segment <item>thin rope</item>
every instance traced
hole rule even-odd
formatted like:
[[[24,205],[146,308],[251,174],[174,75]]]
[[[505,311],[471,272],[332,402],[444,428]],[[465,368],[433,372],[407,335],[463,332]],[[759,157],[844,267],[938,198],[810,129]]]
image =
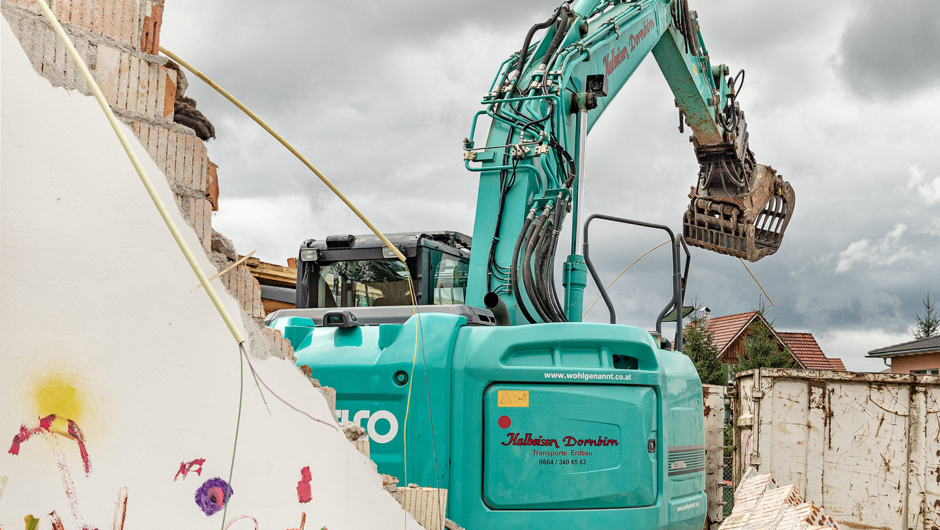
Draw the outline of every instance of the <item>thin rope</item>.
[[[246,351],[242,348],[242,355],[248,364],[250,369],[256,380],[276,398],[290,408],[299,413],[316,422],[330,427],[335,430],[339,430],[337,426],[319,419],[300,409],[290,403],[280,396],[269,387],[255,370]]]
[[[634,265],[644,257],[649,254],[655,250],[670,242],[668,240],[654,247],[639,257],[630,264],[607,285],[604,290],[608,291],[613,284],[625,273]],[[587,314],[601,298],[603,296],[598,294],[598,296],[588,309],[583,313],[582,318],[587,315]]]
[[[243,373],[244,361],[244,357],[240,355],[240,385],[238,405],[238,410],[231,462],[230,467],[230,471],[226,487],[228,491],[224,498],[224,504],[221,529],[225,530],[225,522],[227,513],[227,509],[230,502],[232,488],[231,486],[234,468],[235,458],[240,427],[243,400],[244,380]],[[243,342],[238,345],[241,352],[244,354]]]
[[[745,262],[739,256],[739,260],[742,264],[763,293],[770,303],[772,307],[775,307],[772,301],[769,296],[754,275],[747,266]]]
[[[435,473],[436,495],[441,513],[444,513],[440,498],[440,476],[436,448],[436,441],[431,403],[432,403],[430,395],[429,385],[429,381],[427,373],[427,366],[424,348],[423,337],[423,325],[421,325],[419,320],[419,326],[421,329],[421,346],[424,372],[426,392],[427,396],[429,413],[429,421],[432,438],[432,452],[434,461]]]
[[[436,491],[437,503],[441,513],[445,513],[441,500],[440,476],[436,448],[436,441],[432,409],[432,403],[429,386],[429,382],[423,337],[423,325],[419,318],[418,320],[421,338],[421,349],[427,399],[428,404],[429,422],[432,440],[432,453],[434,462]]]

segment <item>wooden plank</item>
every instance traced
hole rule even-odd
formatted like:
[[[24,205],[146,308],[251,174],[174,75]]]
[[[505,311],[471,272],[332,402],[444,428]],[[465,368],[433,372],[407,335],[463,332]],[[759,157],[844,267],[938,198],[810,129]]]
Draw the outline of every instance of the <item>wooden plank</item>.
[[[295,309],[295,304],[262,298],[262,306],[265,314],[282,309]]]
[[[297,270],[295,269],[278,265],[262,262],[256,258],[251,258],[245,263],[252,275],[263,285],[290,287],[296,287],[296,280]]]

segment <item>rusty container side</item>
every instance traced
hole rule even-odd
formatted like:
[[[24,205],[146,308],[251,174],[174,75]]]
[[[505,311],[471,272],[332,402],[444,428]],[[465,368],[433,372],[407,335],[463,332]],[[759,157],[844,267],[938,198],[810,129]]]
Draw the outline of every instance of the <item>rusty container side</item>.
[[[724,519],[723,514],[724,501],[723,496],[724,439],[725,417],[725,401],[726,387],[714,385],[703,385],[703,397],[705,420],[706,480],[706,495],[708,500],[707,519],[707,527],[717,526]]]
[[[779,483],[796,485],[807,500],[824,507],[843,528],[932,530],[940,527],[940,377],[907,375],[773,369],[765,369],[738,373],[733,396],[735,486],[746,467],[753,466],[763,473],[773,473]]]

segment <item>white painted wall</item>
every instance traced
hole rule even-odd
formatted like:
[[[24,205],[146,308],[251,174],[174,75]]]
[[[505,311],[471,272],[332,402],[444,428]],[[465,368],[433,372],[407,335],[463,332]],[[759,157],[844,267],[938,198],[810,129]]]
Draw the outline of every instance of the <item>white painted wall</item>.
[[[239,356],[235,343],[202,289],[189,292],[198,283],[162,222],[94,99],[56,87],[34,72],[4,19],[2,23],[2,105],[2,173],[0,203],[0,484],[0,525],[7,530],[22,528],[27,513],[41,519],[39,529],[51,528],[50,511],[58,512],[67,530],[89,527],[110,530],[120,488],[127,487],[126,528],[222,528],[222,512],[207,517],[194,502],[195,491],[208,477],[228,478],[239,398]],[[244,403],[228,518],[246,515],[256,518],[262,530],[299,528],[302,512],[307,512],[306,529],[402,528],[407,515],[383,488],[372,466],[342,435],[289,409],[269,395],[270,416],[246,367]],[[290,362],[274,358],[253,361],[264,380],[295,405],[332,424],[325,400]],[[23,443],[17,456],[7,452],[22,425],[34,427],[40,416],[52,413],[69,416],[83,429],[92,470],[86,477],[76,443],[62,436],[36,436]],[[128,129],[128,136],[190,245],[198,251],[200,243],[178,213],[164,178]],[[313,501],[301,505],[296,490],[303,466],[311,468]],[[182,461],[206,458],[202,474],[173,481]],[[54,448],[58,446],[74,486],[74,509],[65,492]],[[239,307],[218,285],[228,309],[238,319]],[[233,523],[233,530],[254,528],[249,519]],[[207,258],[198,252],[204,271],[214,272]],[[410,517],[407,528],[419,528]]]

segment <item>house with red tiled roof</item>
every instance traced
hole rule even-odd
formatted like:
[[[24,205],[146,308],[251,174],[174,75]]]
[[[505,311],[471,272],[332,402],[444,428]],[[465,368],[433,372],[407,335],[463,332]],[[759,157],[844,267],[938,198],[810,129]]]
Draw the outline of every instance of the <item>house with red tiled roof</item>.
[[[736,364],[740,356],[745,356],[745,346],[751,333],[750,328],[753,323],[767,328],[779,344],[781,350],[788,349],[799,367],[804,369],[821,370],[846,371],[841,360],[826,357],[811,333],[793,332],[777,332],[769,322],[757,311],[748,312],[707,319],[708,330],[712,332],[715,346],[718,350],[723,364]]]
[[[712,333],[714,343],[724,364],[737,364],[739,356],[743,356],[745,352],[744,346],[749,333],[748,328],[753,321],[760,320],[776,336],[769,324],[756,310],[751,312],[708,318],[707,330]]]
[[[835,358],[828,358],[822,351],[814,337],[811,333],[797,332],[777,332],[777,335],[789,349],[800,365],[807,369],[820,370],[846,371],[845,367],[841,359]]]

